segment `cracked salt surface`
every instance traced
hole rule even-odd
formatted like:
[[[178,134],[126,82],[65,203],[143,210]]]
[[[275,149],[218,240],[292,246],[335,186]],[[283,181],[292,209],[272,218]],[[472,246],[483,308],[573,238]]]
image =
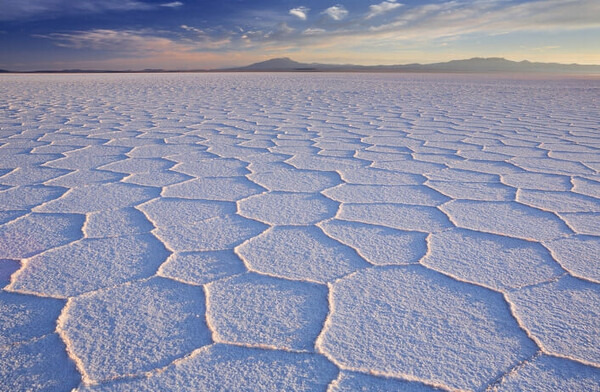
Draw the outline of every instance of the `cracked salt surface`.
[[[0,78],[0,283],[0,390],[80,391],[315,390],[343,391],[538,390],[600,391],[600,153],[599,80],[531,80],[484,76],[317,74],[196,74],[120,75],[5,75]]]

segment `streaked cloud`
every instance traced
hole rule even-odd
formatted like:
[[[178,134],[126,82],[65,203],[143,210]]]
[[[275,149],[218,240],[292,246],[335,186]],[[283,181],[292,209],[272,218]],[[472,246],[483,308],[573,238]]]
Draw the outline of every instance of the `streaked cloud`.
[[[372,5],[369,6],[369,12],[366,16],[366,19],[370,19],[393,10],[402,6],[403,5],[394,0],[387,0],[389,1],[384,1],[378,4]]]
[[[297,17],[302,20],[306,20],[307,19],[307,15],[310,10],[309,8],[302,6],[299,7],[290,9],[288,14],[290,14]]]
[[[180,26],[183,29],[187,31],[194,32],[198,34],[205,34],[204,30],[186,25],[185,24]]]
[[[326,30],[321,28],[307,28],[309,29],[305,29],[302,33],[304,35],[318,35],[326,33]]]
[[[328,8],[324,11],[323,10],[323,14],[327,15],[334,20],[338,21],[343,19],[347,16],[349,12],[341,5],[336,5]]]
[[[173,50],[184,51],[193,49],[191,46],[182,44],[165,37],[158,36],[149,31],[143,30],[123,30],[101,29],[94,29],[87,31],[78,31],[67,33],[52,33],[44,35],[36,35],[34,37],[50,39],[58,46],[67,48],[80,49],[107,50],[117,52],[126,52],[136,55],[151,53],[158,53],[168,50]]]
[[[184,5],[182,2],[178,1],[173,1],[175,2],[171,2],[160,4],[161,7],[165,7],[174,8],[180,7]]]

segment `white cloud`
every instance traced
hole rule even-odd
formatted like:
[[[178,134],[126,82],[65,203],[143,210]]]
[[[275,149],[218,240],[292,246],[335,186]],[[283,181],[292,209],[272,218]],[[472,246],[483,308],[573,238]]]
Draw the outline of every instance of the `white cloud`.
[[[309,29],[305,29],[302,33],[304,35],[317,35],[322,34],[326,32],[326,30],[319,28],[307,28]]]
[[[172,2],[160,4],[161,7],[177,8],[178,7],[183,6],[183,3],[179,1],[175,1],[173,2]]]
[[[183,29],[187,31],[194,32],[198,34],[205,34],[205,32],[203,30],[193,27],[184,24],[180,26]]]
[[[294,8],[289,10],[289,14],[290,14],[297,17],[302,20],[306,20],[307,19],[307,15],[310,10],[309,8],[302,6],[300,7]]]
[[[402,4],[396,2],[396,0],[388,0],[378,4],[369,6],[369,12],[366,17],[366,19],[370,19],[374,17],[398,8],[402,6]]]
[[[343,19],[347,16],[349,12],[341,5],[336,5],[326,9],[323,13],[327,15],[333,19],[334,20],[338,21]]]

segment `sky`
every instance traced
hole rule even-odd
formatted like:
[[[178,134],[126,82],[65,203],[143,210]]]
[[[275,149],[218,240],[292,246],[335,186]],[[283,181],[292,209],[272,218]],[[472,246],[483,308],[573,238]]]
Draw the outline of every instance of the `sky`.
[[[212,69],[245,65],[277,57],[288,57],[301,62],[374,65],[386,64],[429,63],[476,57],[502,57],[512,60],[590,64],[600,64],[600,0],[383,0],[220,0],[214,1],[172,0],[0,0],[0,69],[18,70],[97,69],[125,70],[132,69]]]

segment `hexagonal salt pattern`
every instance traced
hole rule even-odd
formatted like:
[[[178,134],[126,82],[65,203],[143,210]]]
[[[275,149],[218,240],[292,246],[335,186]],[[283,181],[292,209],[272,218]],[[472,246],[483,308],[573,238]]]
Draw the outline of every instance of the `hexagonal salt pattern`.
[[[508,237],[460,229],[453,229],[440,233],[433,233],[429,239],[429,252],[423,260],[424,265],[453,277],[475,283],[494,289],[503,291],[546,281],[559,276],[564,272],[544,247],[539,244]]]
[[[106,238],[96,239],[84,239],[65,246],[53,249],[29,259],[26,264],[14,277],[10,289],[16,291],[43,294],[59,297],[70,297],[133,280],[152,276],[168,255],[163,244],[150,234],[144,235]]]
[[[600,375],[599,289],[600,213],[600,137],[598,133],[598,80],[534,80],[486,75],[296,74],[194,74],[0,75],[5,110],[0,111],[0,347],[0,390],[197,391],[299,391],[598,390]]]
[[[162,367],[204,345],[212,343],[204,316],[205,304],[203,289],[161,278],[154,278],[147,281],[135,282],[74,298],[69,301],[60,318],[58,329],[68,346],[71,353],[75,357],[86,382],[94,383],[108,380],[117,377],[138,374]]]
[[[291,281],[254,274],[247,274],[215,282],[207,286],[208,302],[208,319],[217,341],[244,344],[261,347],[266,346],[282,349],[305,350],[311,349],[327,315],[328,309],[326,287],[305,282]]]
[[[309,225],[334,216],[338,208],[338,204],[318,194],[290,193],[266,193],[243,200],[239,203],[239,210],[241,215],[272,225]]]
[[[250,348],[216,344],[196,352],[187,360],[175,363],[164,371],[151,376],[146,379],[112,383],[96,388],[82,388],[81,391],[105,391],[122,392],[135,390],[142,391],[175,391],[190,392],[206,390],[239,391],[305,391],[324,390],[337,375],[337,368],[322,356],[313,354]]]
[[[354,250],[324,235],[322,231],[315,227],[302,228],[294,227],[277,227],[270,230],[238,247],[237,251],[252,270],[257,272],[289,279],[306,280],[314,282],[327,282],[367,266],[366,262],[359,257]]]
[[[600,301],[600,285],[567,276],[559,280],[509,293],[508,297],[520,322],[531,334],[545,351],[551,354],[565,356],[590,364],[596,367],[600,367],[600,329],[597,322],[600,316],[600,310],[597,305]]]
[[[405,376],[430,383],[446,385],[456,389],[478,389],[495,380],[498,376],[535,353],[536,347],[511,317],[508,306],[501,295],[482,288],[453,280],[445,276],[416,266],[381,269],[370,269],[354,274],[335,283],[332,288],[332,314],[317,344],[320,350],[341,366],[366,372],[372,371],[398,377]]]

